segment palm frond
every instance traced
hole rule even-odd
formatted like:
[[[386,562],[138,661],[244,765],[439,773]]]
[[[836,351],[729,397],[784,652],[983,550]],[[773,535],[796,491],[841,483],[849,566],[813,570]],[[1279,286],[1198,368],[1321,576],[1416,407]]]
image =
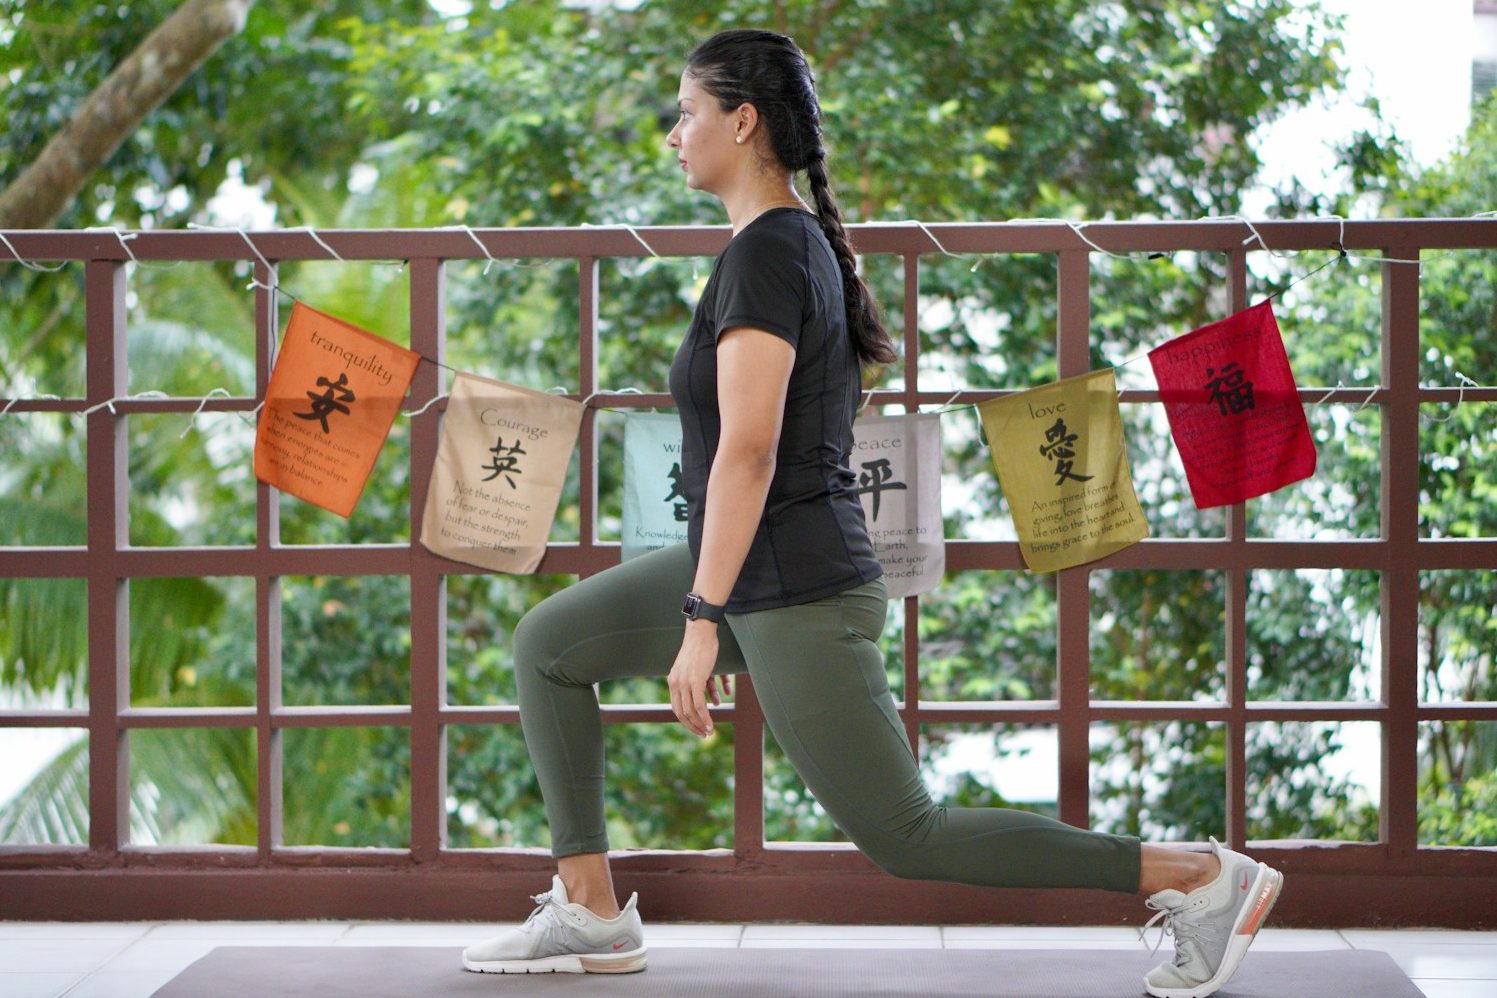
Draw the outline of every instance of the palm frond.
[[[253,732],[241,729],[204,728],[133,732],[130,741],[131,773],[131,841],[140,844],[254,844],[255,838],[257,775]]]
[[[254,361],[252,351],[246,353],[245,344],[236,343],[221,331],[172,320],[147,318],[135,322],[130,329],[130,357],[132,374],[143,387],[158,388],[164,385],[181,392],[205,393],[215,386],[239,392],[250,390],[254,384]]]
[[[89,768],[88,735],[83,735],[65,747],[44,766],[27,785],[0,806],[0,844],[87,844],[89,831]]]
[[[132,702],[164,700],[173,686],[173,678],[181,668],[199,662],[208,646],[209,628],[219,616],[226,597],[211,581],[198,578],[140,578],[130,582],[130,606],[132,619],[138,624],[131,628],[130,641]]]
[[[131,276],[132,288],[138,292],[142,314],[130,316],[132,344],[135,338],[135,326],[149,315],[185,316],[194,327],[209,331],[227,344],[239,344],[238,349],[252,364],[253,344],[254,298],[247,291],[244,278],[239,276],[232,262],[220,262],[206,265],[194,264],[138,271]]]
[[[314,177],[303,171],[289,171],[267,164],[265,172],[277,194],[294,208],[297,217],[296,224],[320,227],[330,224],[338,215],[338,207],[345,195],[343,192],[326,189]]]
[[[37,694],[61,690],[67,703],[83,701],[87,667],[87,593],[85,580],[58,578],[6,578],[0,578],[0,685]],[[87,529],[77,515],[46,502],[39,503],[12,496],[0,496],[0,517],[32,543],[43,546],[77,545]]]

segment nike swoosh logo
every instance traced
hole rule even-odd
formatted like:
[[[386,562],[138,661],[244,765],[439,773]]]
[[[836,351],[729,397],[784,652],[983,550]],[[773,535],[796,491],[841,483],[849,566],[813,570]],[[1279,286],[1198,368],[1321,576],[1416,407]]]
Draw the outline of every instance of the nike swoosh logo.
[[[614,943],[612,947],[615,951],[623,947],[628,943],[625,941]]]

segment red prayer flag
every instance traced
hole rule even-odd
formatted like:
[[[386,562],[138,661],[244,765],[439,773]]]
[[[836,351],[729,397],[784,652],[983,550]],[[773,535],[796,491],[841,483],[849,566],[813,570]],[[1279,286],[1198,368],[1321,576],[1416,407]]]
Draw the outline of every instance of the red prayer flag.
[[[1175,440],[1197,508],[1224,506],[1260,496],[1311,476],[1316,468],[1316,451],[1269,299],[1261,303],[1166,342],[1148,353]]]

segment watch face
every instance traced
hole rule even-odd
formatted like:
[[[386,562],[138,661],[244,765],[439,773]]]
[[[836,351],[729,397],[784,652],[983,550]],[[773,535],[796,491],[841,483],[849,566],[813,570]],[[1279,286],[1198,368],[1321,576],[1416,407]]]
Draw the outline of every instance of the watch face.
[[[701,603],[701,597],[693,593],[686,596],[682,606],[682,613],[689,617],[695,618]]]

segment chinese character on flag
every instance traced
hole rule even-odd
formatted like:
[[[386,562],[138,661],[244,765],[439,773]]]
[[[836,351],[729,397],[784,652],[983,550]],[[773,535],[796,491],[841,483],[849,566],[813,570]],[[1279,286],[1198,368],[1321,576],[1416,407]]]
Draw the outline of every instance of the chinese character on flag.
[[[1148,353],[1172,432],[1197,508],[1227,505],[1260,496],[1312,475],[1316,467],[1316,451],[1269,299],[1261,303],[1169,341]]]
[[[1049,572],[1089,562],[1111,554],[1148,536],[1148,527],[1136,496],[1124,447],[1114,372],[1110,367],[977,405],[1001,486],[1010,507],[1023,559],[1032,572]]]
[[[419,362],[419,355],[341,320],[296,302],[277,356],[258,423],[254,451],[254,473],[260,481],[345,517],[351,516]]]
[[[624,422],[624,456],[621,559],[626,560],[671,544],[687,542],[688,522],[686,498],[681,490],[683,473],[680,465],[682,440],[681,424],[677,415],[636,412],[627,413]]]

